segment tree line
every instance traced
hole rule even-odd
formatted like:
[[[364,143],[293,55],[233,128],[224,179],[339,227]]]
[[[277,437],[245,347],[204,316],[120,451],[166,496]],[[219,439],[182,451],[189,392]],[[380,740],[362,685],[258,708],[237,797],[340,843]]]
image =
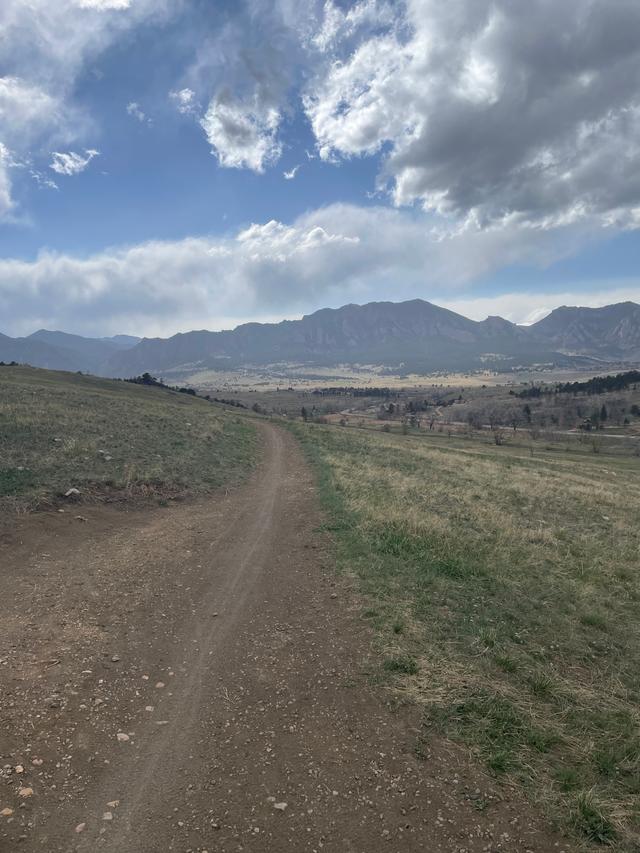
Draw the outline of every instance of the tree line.
[[[597,395],[608,392],[621,391],[631,388],[635,390],[636,386],[640,381],[640,370],[631,370],[613,375],[594,377],[588,380],[563,383],[558,383],[553,387],[532,386],[519,392],[510,391],[510,395],[523,399],[533,399],[538,398],[546,394]]]

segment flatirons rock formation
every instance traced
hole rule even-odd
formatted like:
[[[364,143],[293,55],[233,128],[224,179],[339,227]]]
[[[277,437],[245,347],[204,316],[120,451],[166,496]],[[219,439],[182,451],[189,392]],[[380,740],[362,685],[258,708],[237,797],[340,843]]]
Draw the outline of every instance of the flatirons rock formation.
[[[640,305],[629,302],[598,308],[560,307],[532,326],[519,326],[497,316],[477,322],[421,299],[399,303],[381,302],[318,311],[299,320],[269,324],[249,323],[225,332],[194,331],[167,338],[139,339],[122,336],[106,339],[93,339],[42,330],[26,338],[12,339],[0,335],[0,360],[26,362],[35,366],[92,372],[102,375],[126,377],[145,372],[182,375],[200,369],[223,369],[286,363],[326,366],[341,364],[381,365],[404,371],[492,369],[511,369],[538,364],[570,366],[640,362]]]

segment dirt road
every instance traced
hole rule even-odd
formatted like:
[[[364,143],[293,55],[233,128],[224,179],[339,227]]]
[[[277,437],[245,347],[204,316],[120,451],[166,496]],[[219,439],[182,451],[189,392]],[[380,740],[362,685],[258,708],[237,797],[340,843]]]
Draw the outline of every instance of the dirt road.
[[[2,537],[0,560],[0,767],[0,851],[145,853],[223,851],[432,851],[568,851],[570,846],[544,829],[544,822],[510,790],[494,786],[455,746],[433,742],[416,755],[417,713],[413,708],[392,711],[386,695],[369,687],[364,676],[373,652],[355,591],[332,571],[330,543],[322,531],[312,480],[293,438],[272,426],[263,425],[263,463],[245,486],[196,504],[128,513],[103,507],[24,517]]]

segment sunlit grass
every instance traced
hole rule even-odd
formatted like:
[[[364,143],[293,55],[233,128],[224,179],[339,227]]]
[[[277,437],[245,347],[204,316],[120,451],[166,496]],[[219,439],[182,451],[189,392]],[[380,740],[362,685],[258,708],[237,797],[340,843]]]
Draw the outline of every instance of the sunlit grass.
[[[209,490],[238,476],[254,459],[254,434],[250,423],[228,414],[204,400],[160,389],[78,375],[15,367],[0,367],[0,508],[30,508],[56,500],[70,488],[79,488],[84,499],[101,499],[107,496],[165,496]]]

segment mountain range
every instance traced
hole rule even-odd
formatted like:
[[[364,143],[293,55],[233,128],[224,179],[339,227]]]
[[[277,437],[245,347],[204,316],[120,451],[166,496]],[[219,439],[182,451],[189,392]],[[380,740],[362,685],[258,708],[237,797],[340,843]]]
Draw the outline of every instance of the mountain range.
[[[135,346],[140,342],[141,338],[125,335],[118,335],[108,338],[88,338],[63,332],[41,329],[26,337],[12,338],[0,333],[0,361],[24,363],[43,368],[68,371],[79,371],[101,375],[110,375],[109,362],[111,357],[119,352]]]
[[[525,327],[494,316],[478,322],[421,299],[398,303],[379,302],[319,310],[298,320],[270,324],[248,323],[224,332],[193,331],[166,338],[137,338],[128,336],[94,339],[43,330],[27,337],[15,339],[0,335],[0,360],[23,362],[42,367],[89,372],[107,376],[128,377],[147,371],[157,375],[186,376],[202,369],[226,369],[288,363],[322,366],[342,364],[381,365],[400,372],[485,369],[509,370],[540,364],[559,366],[591,366],[640,362],[640,305],[629,301],[599,308],[559,307],[537,323]]]

